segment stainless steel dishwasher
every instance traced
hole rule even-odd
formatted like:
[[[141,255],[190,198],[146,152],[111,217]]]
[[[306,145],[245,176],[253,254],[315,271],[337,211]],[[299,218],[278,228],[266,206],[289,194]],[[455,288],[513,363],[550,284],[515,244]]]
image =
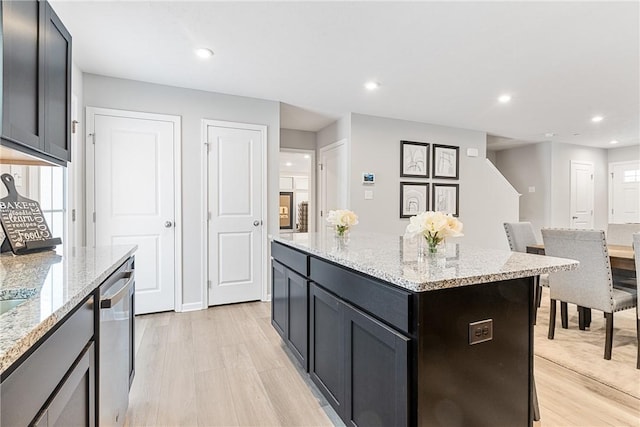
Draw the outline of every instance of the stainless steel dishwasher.
[[[134,260],[130,258],[100,286],[99,357],[99,426],[123,426],[128,405],[128,398],[130,382],[130,376],[133,371],[133,321],[134,309],[133,304],[134,278]]]

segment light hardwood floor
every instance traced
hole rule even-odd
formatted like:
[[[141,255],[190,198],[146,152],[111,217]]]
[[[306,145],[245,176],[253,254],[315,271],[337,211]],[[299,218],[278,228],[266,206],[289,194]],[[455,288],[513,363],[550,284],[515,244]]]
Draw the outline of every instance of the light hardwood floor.
[[[270,303],[256,302],[216,307],[203,311],[183,313],[163,313],[136,317],[136,377],[132,386],[126,424],[130,426],[329,426],[342,424],[285,349],[280,338],[270,324]],[[536,357],[535,372],[542,417],[537,426],[640,426],[640,400],[564,368],[550,361]]]

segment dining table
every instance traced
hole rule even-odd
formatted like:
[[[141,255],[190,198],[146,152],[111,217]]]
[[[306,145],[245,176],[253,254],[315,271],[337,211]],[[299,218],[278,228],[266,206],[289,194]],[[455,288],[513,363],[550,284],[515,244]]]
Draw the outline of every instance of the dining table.
[[[618,270],[634,271],[636,270],[633,246],[615,245],[607,245],[611,265],[611,269]],[[527,248],[527,253],[542,255],[545,255],[544,244],[528,245]]]

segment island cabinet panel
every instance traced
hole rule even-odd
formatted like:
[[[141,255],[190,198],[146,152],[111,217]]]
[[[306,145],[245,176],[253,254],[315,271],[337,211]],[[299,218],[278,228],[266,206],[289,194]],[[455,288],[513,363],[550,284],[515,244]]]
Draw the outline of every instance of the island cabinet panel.
[[[280,258],[272,260],[272,324],[276,330],[287,343],[289,347],[304,369],[308,371],[308,300],[309,284],[308,279],[291,268],[289,264],[293,265],[298,271],[303,270],[307,275],[308,256],[275,243],[272,246],[272,255]]]
[[[347,305],[345,311],[345,394],[345,411],[344,418],[352,426],[408,426],[409,395],[408,390],[409,371],[408,356],[410,339],[398,333],[357,309]]]
[[[418,348],[417,405],[419,425],[430,426],[471,425],[476,426],[524,426],[531,425],[532,416],[530,391],[532,374],[532,314],[533,288],[532,277],[509,280],[420,293],[419,315],[423,326],[418,337]],[[491,340],[471,345],[469,324],[489,319],[493,322],[493,336]]]

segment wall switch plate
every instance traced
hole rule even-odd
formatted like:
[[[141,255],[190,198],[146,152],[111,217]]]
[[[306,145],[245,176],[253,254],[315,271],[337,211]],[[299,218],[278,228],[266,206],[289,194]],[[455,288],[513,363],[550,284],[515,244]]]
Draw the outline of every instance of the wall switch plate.
[[[536,189],[535,191],[535,186],[529,186],[528,188],[528,192],[531,193],[535,193]]]
[[[468,148],[466,152],[468,157],[478,157],[479,153],[477,148]]]
[[[367,200],[372,200],[374,198],[372,190],[365,190],[364,195],[364,199]]]
[[[469,345],[472,345],[492,340],[493,336],[493,319],[487,319],[481,321],[473,322],[469,324]]]

